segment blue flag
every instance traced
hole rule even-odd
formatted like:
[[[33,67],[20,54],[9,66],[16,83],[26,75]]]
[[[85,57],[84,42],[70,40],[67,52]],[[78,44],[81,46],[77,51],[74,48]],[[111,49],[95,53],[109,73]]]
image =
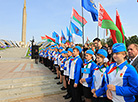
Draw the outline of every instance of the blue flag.
[[[83,7],[88,11],[91,13],[93,20],[94,21],[98,21],[98,11],[96,6],[93,0],[82,0],[82,7]]]
[[[81,72],[87,74],[91,73],[90,72],[90,68],[81,68]]]
[[[61,36],[61,41],[64,45],[66,43],[66,39],[64,34],[62,30],[61,31],[62,35]]]
[[[71,22],[71,32],[81,37],[82,37],[82,32],[75,24]]]
[[[66,29],[67,27],[67,36],[70,38],[68,39],[70,43],[72,40],[72,35],[69,30],[67,26]]]
[[[55,31],[52,33],[52,37],[55,38],[55,41],[58,45],[59,43],[59,36]]]

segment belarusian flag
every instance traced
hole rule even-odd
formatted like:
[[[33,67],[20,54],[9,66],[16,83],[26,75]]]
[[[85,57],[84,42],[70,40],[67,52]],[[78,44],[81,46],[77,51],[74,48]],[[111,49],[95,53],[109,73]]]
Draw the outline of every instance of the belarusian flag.
[[[122,43],[126,42],[125,41],[125,35],[124,37],[125,33],[122,25],[118,11],[116,9],[116,25],[120,31],[122,35]]]
[[[116,43],[122,43],[122,35],[120,31],[114,23],[113,21],[105,10],[99,2],[99,11],[98,24],[101,28],[110,29],[111,34],[113,42]]]
[[[42,41],[43,40],[46,40],[46,37],[41,36]]]
[[[55,39],[52,38],[46,35],[45,34],[46,39],[50,42],[55,42]]]
[[[71,18],[72,18],[82,26],[84,26],[87,22],[85,18],[79,15],[77,11],[73,8],[72,14]],[[83,18],[83,23],[82,21]]]

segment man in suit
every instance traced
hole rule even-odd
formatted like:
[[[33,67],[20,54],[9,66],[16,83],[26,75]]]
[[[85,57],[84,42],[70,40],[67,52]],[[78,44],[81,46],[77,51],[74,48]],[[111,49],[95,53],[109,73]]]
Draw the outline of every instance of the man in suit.
[[[128,54],[130,63],[134,68],[135,66],[135,68],[137,71],[138,73],[138,44],[130,44],[128,47]],[[136,98],[135,102],[138,102],[138,95],[136,95],[135,98]]]

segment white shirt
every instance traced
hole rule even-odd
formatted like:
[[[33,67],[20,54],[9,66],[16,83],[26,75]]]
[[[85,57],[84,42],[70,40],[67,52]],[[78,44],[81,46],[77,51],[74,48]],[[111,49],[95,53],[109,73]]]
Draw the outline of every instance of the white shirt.
[[[136,57],[131,60],[130,64],[132,64],[134,61],[138,56],[138,54]]]

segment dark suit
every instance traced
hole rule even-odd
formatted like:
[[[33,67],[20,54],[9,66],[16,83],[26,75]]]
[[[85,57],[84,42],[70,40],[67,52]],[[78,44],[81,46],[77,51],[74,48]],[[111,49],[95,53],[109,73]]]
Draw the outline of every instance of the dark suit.
[[[138,56],[133,62],[131,65],[134,67],[135,67],[135,68],[137,71],[138,73]]]
[[[135,68],[138,74],[138,56],[133,62],[131,65],[134,67],[135,67]],[[136,98],[135,102],[138,102],[138,95],[136,95],[135,98]]]

